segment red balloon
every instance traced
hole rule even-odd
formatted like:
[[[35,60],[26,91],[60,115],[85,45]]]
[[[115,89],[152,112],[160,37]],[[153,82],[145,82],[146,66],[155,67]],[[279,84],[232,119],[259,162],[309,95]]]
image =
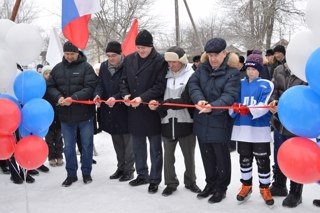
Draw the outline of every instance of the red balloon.
[[[320,180],[320,149],[316,143],[306,138],[300,137],[295,137],[290,139],[289,139],[283,143],[280,147],[277,158],[278,158],[278,163],[281,170],[287,177],[296,182],[304,184],[316,182]]]
[[[43,139],[38,136],[26,136],[18,142],[16,146],[15,157],[19,165],[27,170],[32,170],[37,168],[41,166],[45,161],[48,155],[48,148],[47,144]]]
[[[0,98],[0,135],[12,135],[18,127],[20,123],[21,119],[21,114],[20,110],[16,104],[12,101],[4,98]]]
[[[15,150],[15,136],[13,135],[0,135],[0,160],[5,160],[10,158],[14,152]]]

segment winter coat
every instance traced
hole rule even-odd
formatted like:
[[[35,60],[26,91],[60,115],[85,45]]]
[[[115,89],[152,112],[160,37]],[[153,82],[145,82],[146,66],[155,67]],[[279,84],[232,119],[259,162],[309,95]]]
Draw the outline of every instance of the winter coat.
[[[53,69],[47,82],[47,91],[49,96],[57,103],[60,97],[70,97],[75,100],[89,100],[93,98],[93,94],[96,84],[96,75],[91,65],[87,61],[86,57],[80,50],[78,59],[75,61],[70,63],[63,58],[62,62],[58,63]],[[93,117],[95,112],[94,105],[90,105],[73,103],[69,106],[59,106],[58,111],[59,117],[61,122],[71,123],[75,123],[87,120]]]
[[[170,108],[172,109],[167,109],[167,115],[161,119],[162,127],[162,136],[170,139],[174,139],[187,136],[192,134],[193,121],[189,112],[188,108],[179,109],[175,107]],[[193,68],[189,65],[186,65],[180,72],[175,75],[172,71],[169,70],[167,76],[166,75],[167,81],[167,85],[164,97],[165,100],[172,99],[176,99],[180,97],[184,91],[190,77],[194,72]],[[175,101],[167,101],[172,103]]]
[[[102,103],[100,107],[100,117],[99,128],[107,132],[112,135],[123,134],[128,133],[128,117],[127,106],[123,103],[116,103],[111,109],[107,104]],[[116,99],[121,99],[120,90],[120,85],[123,68],[122,63],[118,68],[112,76],[108,68],[108,61],[106,61],[101,64],[97,86],[94,93],[94,96],[98,95],[102,100],[106,100],[112,97]]]
[[[291,73],[292,72],[288,69],[286,64],[282,65],[279,65],[274,71],[273,79],[274,89],[270,99],[270,101],[277,100],[279,100],[281,96],[285,91],[291,87],[298,85],[307,85],[307,83],[303,81]],[[271,121],[272,126],[282,134],[285,135],[290,136],[294,136],[294,134],[293,134],[286,129],[284,127],[281,123],[278,116],[278,112],[272,116]]]
[[[201,63],[197,71],[191,77],[189,81],[189,93],[192,101],[195,105],[201,100],[207,101],[212,106],[231,106],[238,98],[240,91],[240,77],[236,62],[239,58],[233,53],[229,53],[224,60],[221,66],[217,70],[213,70],[208,61]],[[199,110],[194,110],[194,125],[193,129],[200,142],[209,143],[221,143],[230,141],[233,122],[231,117],[229,116],[228,111],[224,109],[222,110],[213,109],[211,113],[205,113],[199,114]]]
[[[130,100],[137,97],[141,98],[143,102],[148,102],[151,100],[156,100],[163,99],[164,92],[166,87],[166,81],[165,77],[167,68],[168,66],[163,57],[154,48],[149,56],[145,60],[144,64],[139,68],[139,56],[137,52],[129,55],[124,59],[123,66],[122,80],[120,86],[120,90],[122,98],[126,95],[131,94]],[[143,136],[153,136],[161,133],[161,123],[159,114],[155,111],[149,109],[148,105],[140,104],[137,108],[128,107],[128,127],[131,134]]]

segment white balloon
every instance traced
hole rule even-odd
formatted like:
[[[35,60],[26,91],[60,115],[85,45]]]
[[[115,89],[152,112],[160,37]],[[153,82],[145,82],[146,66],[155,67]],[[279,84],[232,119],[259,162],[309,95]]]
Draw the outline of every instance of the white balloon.
[[[17,62],[22,65],[26,65],[30,63],[34,60],[38,58],[41,52],[43,43],[43,40],[38,29],[34,26],[27,24],[21,23],[23,24],[17,24],[9,29],[5,39],[5,43],[7,44],[9,49],[13,52]]]
[[[2,93],[7,94],[12,92],[13,88],[13,83],[16,77],[17,67],[15,60],[12,53],[7,49],[2,46],[2,47],[0,50],[0,93]]]
[[[305,69],[307,61],[309,57],[316,49],[320,47],[320,39],[315,36],[310,30],[306,30],[308,31],[302,31],[295,34],[292,39],[289,43],[287,48],[286,57],[287,62],[288,66],[293,74],[294,74],[301,79],[301,80],[306,81]]]
[[[320,1],[318,0],[309,0],[307,4],[306,11],[306,22],[308,27],[315,35],[320,36],[320,26],[319,22],[320,18]]]
[[[15,25],[15,22],[12,21],[8,19],[0,19],[0,43],[2,40],[3,42],[9,29]]]

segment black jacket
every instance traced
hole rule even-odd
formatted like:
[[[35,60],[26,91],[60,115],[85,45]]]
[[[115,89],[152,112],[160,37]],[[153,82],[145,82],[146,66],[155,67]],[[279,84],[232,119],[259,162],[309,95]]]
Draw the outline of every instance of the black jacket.
[[[47,82],[47,91],[49,96],[57,103],[60,97],[70,97],[76,100],[92,100],[94,91],[96,84],[96,76],[94,71],[91,65],[87,61],[85,55],[81,52],[79,52],[79,56],[77,60],[69,64],[64,57],[62,61],[54,67]],[[94,105],[90,105],[73,103],[69,106],[58,107],[58,112],[60,121],[68,123],[76,123],[82,121],[88,120],[94,116]]]
[[[231,106],[238,98],[240,90],[240,76],[239,72],[236,68],[232,68],[227,65],[229,58],[228,54],[222,65],[217,70],[213,70],[208,61],[201,63],[197,71],[191,77],[189,81],[189,93],[192,101],[195,105],[201,100],[207,101],[212,106]],[[193,129],[200,142],[209,143],[215,143],[228,142],[230,141],[233,122],[227,110],[214,109],[211,113],[207,113],[199,114],[199,110],[195,109],[193,118],[194,120],[194,125]]]
[[[145,60],[142,66],[139,68],[139,56],[137,52],[129,55],[124,59],[122,79],[120,86],[120,90],[122,98],[126,95],[131,94],[130,100],[140,96],[143,102],[148,102],[151,100],[158,100],[163,98],[164,93],[166,86],[166,81],[165,77],[167,68],[167,64],[162,56],[154,49]],[[140,104],[140,106],[136,108],[128,107],[128,122],[129,132],[135,135],[148,136],[156,135],[161,133],[161,123],[159,114],[155,111],[150,110],[148,106],[144,104]]]
[[[128,117],[127,106],[123,103],[116,103],[111,109],[107,104],[102,103],[100,109],[100,117],[99,128],[113,135],[124,134],[128,133]],[[102,100],[106,100],[113,96],[116,99],[121,99],[120,90],[119,86],[121,81],[121,77],[123,69],[122,64],[112,76],[108,68],[108,61],[106,61],[101,64],[98,80],[97,86],[94,93],[94,96],[99,95]]]

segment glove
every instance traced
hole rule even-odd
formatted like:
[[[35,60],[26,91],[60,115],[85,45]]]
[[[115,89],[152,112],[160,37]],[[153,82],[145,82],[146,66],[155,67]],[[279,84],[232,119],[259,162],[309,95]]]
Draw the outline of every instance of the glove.
[[[233,111],[236,113],[238,113],[243,116],[244,115],[248,114],[250,111],[248,107],[243,105],[240,103],[234,103],[232,106]]]

